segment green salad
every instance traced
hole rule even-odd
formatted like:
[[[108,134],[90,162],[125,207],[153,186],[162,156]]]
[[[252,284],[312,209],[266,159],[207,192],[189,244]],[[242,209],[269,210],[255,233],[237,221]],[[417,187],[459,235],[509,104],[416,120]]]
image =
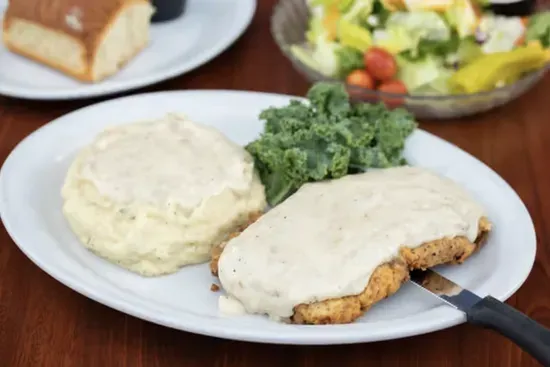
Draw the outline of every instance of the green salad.
[[[352,85],[389,92],[423,95],[437,95],[475,93],[489,90],[515,82],[526,73],[543,68],[550,58],[550,13],[538,13],[530,17],[496,15],[491,12],[486,0],[307,0],[310,16],[305,44],[293,45],[290,50],[300,61],[327,77],[343,80]]]
[[[383,168],[402,165],[406,163],[402,155],[406,138],[413,132],[417,125],[412,115],[403,109],[388,110],[384,105],[363,103],[351,104],[343,83],[334,83],[322,82],[314,85],[307,94],[308,102],[293,100],[287,107],[269,108],[261,113],[260,118],[265,121],[264,131],[259,138],[246,146],[247,151],[254,157],[256,166],[266,190],[267,201],[271,206],[275,206],[287,198],[305,183],[340,177],[350,174],[362,172],[370,168]]]

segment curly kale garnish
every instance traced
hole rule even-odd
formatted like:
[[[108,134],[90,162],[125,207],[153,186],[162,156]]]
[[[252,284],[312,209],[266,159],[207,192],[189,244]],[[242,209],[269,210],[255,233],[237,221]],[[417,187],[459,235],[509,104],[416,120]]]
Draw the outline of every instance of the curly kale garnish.
[[[416,127],[416,123],[410,113],[402,109],[388,110],[383,104],[351,104],[344,86],[340,83],[321,82],[314,85],[307,94],[309,104],[294,100],[286,107],[264,109],[259,118],[265,121],[264,133],[256,140],[248,144],[246,148],[254,158],[259,174],[266,188],[267,199],[271,207],[279,204],[306,183],[340,177],[350,174],[363,172],[369,168],[383,168],[405,164],[402,154],[406,139]]]

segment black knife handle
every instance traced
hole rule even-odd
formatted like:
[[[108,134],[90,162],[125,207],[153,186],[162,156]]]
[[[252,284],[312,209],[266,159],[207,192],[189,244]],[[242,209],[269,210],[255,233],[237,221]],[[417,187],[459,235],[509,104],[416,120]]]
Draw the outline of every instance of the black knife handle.
[[[490,296],[487,296],[473,306],[467,313],[467,319],[469,323],[491,329],[510,339],[540,362],[544,367],[550,367],[550,330],[512,307]]]

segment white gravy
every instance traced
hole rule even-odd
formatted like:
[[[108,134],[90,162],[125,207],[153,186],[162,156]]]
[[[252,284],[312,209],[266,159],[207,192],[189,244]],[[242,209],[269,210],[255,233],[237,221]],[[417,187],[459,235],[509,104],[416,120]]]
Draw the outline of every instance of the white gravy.
[[[240,316],[246,314],[246,311],[241,303],[233,297],[225,295],[221,295],[218,300],[218,308],[221,314],[227,316]]]
[[[471,199],[463,189],[450,180],[424,169],[411,167],[400,167],[347,176],[341,179],[305,185],[294,195],[267,213],[239,236],[231,240],[224,249],[219,262],[219,277],[224,290],[242,303],[247,312],[265,314],[280,321],[291,316],[296,305],[362,293],[376,267],[395,258],[401,246],[416,247],[426,242],[446,237],[465,236],[472,242],[477,238],[479,220],[484,214],[483,208]]]
[[[177,115],[169,115],[162,120],[124,125],[109,129],[100,134],[96,141],[90,146],[91,152],[82,163],[81,176],[93,182],[101,194],[109,197],[117,202],[129,202],[161,206],[178,204],[184,209],[191,209],[197,207],[203,199],[213,196],[228,188],[238,191],[248,190],[253,172],[252,160],[243,149],[214,128],[193,123]]]

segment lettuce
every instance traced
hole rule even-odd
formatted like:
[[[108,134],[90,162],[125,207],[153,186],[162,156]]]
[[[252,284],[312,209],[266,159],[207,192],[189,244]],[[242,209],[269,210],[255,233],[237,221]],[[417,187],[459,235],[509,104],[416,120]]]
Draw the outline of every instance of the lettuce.
[[[385,48],[394,54],[408,50],[412,58],[422,57],[422,47],[433,48],[455,41],[452,38],[452,32],[442,17],[438,13],[427,11],[417,11],[415,12],[395,12],[390,15],[386,22],[384,30],[376,30],[374,33],[375,44]]]
[[[456,30],[459,36],[462,38],[473,35],[479,22],[479,18],[476,11],[476,7],[471,0],[455,0],[452,5],[446,10],[445,15],[447,20]]]
[[[296,45],[291,46],[290,50],[294,57],[295,57],[304,64],[313,69],[328,77],[340,78],[344,78],[353,70],[364,68],[364,61],[363,54],[359,51],[353,48],[344,46],[338,43],[321,40],[314,47],[313,51],[308,47]]]
[[[345,20],[356,23],[361,23],[366,21],[367,17],[372,14],[374,0],[355,0],[352,2],[348,2],[347,9],[342,12],[342,16]],[[343,2],[346,3],[346,1]]]
[[[433,56],[429,56],[420,61],[411,62],[402,57],[398,58],[397,60],[399,67],[398,77],[406,86],[408,90],[412,92],[437,80],[440,76],[444,75],[446,70],[443,66],[441,60]]]
[[[548,12],[543,12],[533,15],[529,21],[526,33],[526,40],[531,41],[538,40],[546,48],[550,47],[550,12],[546,11]]]
[[[425,57],[434,56],[444,58],[449,55],[458,52],[461,42],[461,41],[456,33],[452,32],[449,38],[445,40],[440,40],[420,39],[415,48],[407,50],[401,53],[401,56],[410,61],[421,60],[427,58]]]

